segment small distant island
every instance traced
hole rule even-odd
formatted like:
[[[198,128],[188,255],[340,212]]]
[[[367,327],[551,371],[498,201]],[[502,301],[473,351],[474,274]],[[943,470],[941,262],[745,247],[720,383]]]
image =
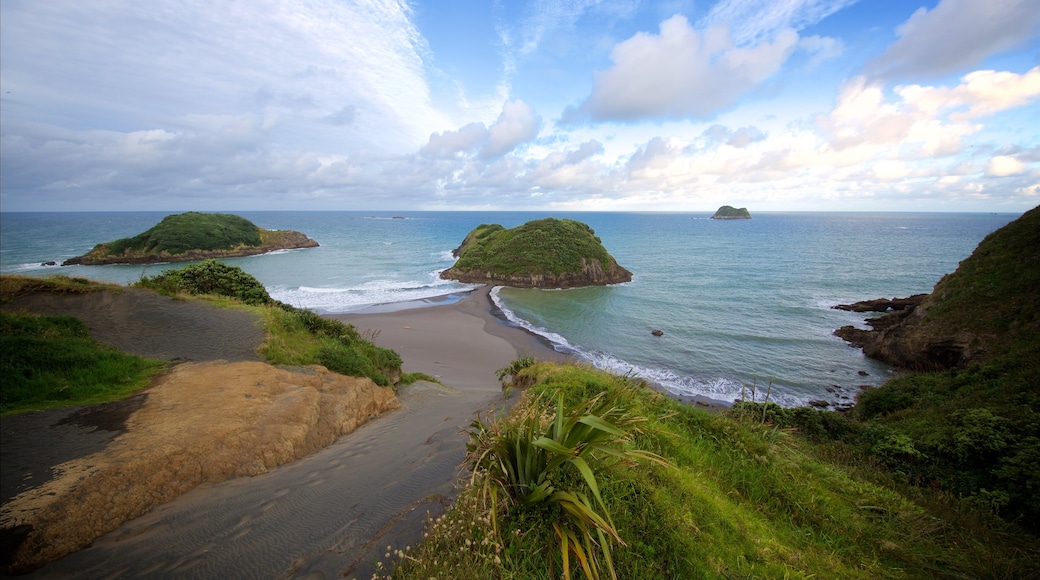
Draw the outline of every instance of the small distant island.
[[[289,230],[266,230],[239,216],[219,213],[188,212],[168,216],[152,228],[136,236],[98,244],[89,253],[64,261],[62,265],[145,264],[167,262],[183,262],[207,259],[251,256],[278,250],[317,247],[318,243],[300,232]]]
[[[717,210],[711,219],[731,220],[740,219],[751,219],[751,216],[747,208],[735,208],[728,205],[724,205]]]
[[[566,219],[545,218],[528,222],[515,228],[507,229],[497,224],[482,224],[470,232],[459,247],[452,252],[458,259],[455,265],[441,273],[441,277],[468,283],[479,283],[528,288],[567,288],[628,282],[632,280],[632,273],[619,265],[603,246],[601,241],[590,227],[582,222]]]

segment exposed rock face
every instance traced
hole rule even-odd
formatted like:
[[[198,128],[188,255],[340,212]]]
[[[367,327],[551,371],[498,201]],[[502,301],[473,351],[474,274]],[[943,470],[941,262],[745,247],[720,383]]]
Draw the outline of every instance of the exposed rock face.
[[[742,219],[751,219],[749,211],[745,208],[735,208],[731,206],[725,205],[718,209],[711,219],[721,219],[725,220]]]
[[[1016,220],[987,236],[978,246],[971,256],[961,262],[957,270],[941,279],[930,294],[890,300],[882,299],[835,307],[858,312],[883,311],[888,313],[866,321],[872,330],[864,330],[849,326],[838,329],[835,334],[855,345],[863,348],[864,354],[897,367],[920,371],[941,370],[962,367],[991,358],[1018,344],[1035,340],[1040,332],[1040,208],[1034,208]]]
[[[452,252],[459,260],[454,266],[441,273],[441,277],[468,283],[492,284],[524,288],[569,288],[630,282],[633,274],[619,265],[603,247],[600,240],[586,224],[572,220],[548,218],[530,222],[509,230],[499,225],[482,225],[470,232],[460,246]]]
[[[632,278],[631,272],[612,261],[610,269],[604,269],[599,261],[582,259],[582,270],[575,272],[566,272],[558,274],[544,273],[539,274],[531,273],[519,275],[500,274],[495,272],[475,270],[459,271],[451,269],[442,273],[442,277],[453,279],[466,283],[487,284],[525,288],[571,288],[629,282]]]
[[[833,308],[856,312],[887,312],[881,316],[864,320],[871,330],[860,329],[852,326],[844,326],[835,331],[835,335],[863,349],[865,355],[897,367],[918,370],[929,370],[944,369],[959,366],[965,362],[972,341],[970,336],[953,337],[947,336],[937,337],[920,331],[921,322],[927,309],[918,310],[928,295],[920,294],[906,298],[880,299],[864,301],[847,305],[838,305]]]
[[[62,266],[78,265],[141,264],[199,261],[214,258],[223,258],[242,257],[262,254],[278,250],[310,248],[319,246],[318,242],[297,231],[288,230],[277,232],[259,246],[242,246],[228,250],[192,250],[174,255],[164,251],[157,253],[133,253],[117,255],[105,255],[103,243],[86,254],[65,260]]]
[[[391,388],[378,387],[369,379],[342,376],[317,366],[294,369],[277,368],[260,362],[214,362],[181,364],[148,392],[145,404],[127,419],[127,432],[117,437],[101,452],[64,463],[56,468],[59,474],[52,480],[17,496],[3,506],[0,517],[3,528],[29,530],[12,555],[11,567],[2,573],[23,573],[89,545],[95,538],[204,482],[215,483],[232,477],[256,475],[319,450],[374,417],[401,406]]]

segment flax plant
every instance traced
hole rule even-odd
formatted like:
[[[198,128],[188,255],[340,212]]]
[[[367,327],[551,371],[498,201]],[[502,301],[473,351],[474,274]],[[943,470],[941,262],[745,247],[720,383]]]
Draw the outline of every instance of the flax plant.
[[[663,458],[645,451],[626,449],[629,435],[643,419],[634,417],[624,408],[610,406],[604,402],[603,393],[580,404],[565,407],[562,393],[558,393],[554,405],[541,396],[511,418],[485,422],[478,419],[471,426],[467,460],[472,469],[471,482],[491,512],[494,534],[498,536],[498,511],[500,498],[504,500],[504,507],[515,507],[522,510],[557,507],[546,511],[557,515],[551,526],[559,539],[564,577],[570,579],[570,556],[573,555],[587,577],[597,579],[605,569],[613,580],[617,578],[611,556],[611,543],[624,544],[601,497],[595,471],[608,459],[627,461],[646,459],[668,465]]]

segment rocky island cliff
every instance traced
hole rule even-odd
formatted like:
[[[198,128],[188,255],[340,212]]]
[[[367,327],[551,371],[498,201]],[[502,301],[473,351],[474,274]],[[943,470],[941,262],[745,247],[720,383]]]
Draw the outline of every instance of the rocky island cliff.
[[[747,208],[735,208],[728,205],[724,205],[717,210],[711,219],[734,220],[737,219],[751,219],[751,216]]]
[[[589,226],[575,220],[546,218],[529,222],[509,230],[498,224],[482,224],[469,233],[459,247],[452,252],[458,259],[454,266],[441,273],[441,277],[468,283],[479,283],[528,288],[567,288],[628,282],[632,280],[632,273],[619,265],[603,246],[601,241]]]
[[[847,310],[886,312],[880,316],[866,320],[870,331],[846,325],[834,333],[864,350],[865,355],[901,368],[915,370],[937,370],[960,368],[1006,354],[1009,348],[1021,349],[1023,344],[1034,344],[1040,333],[1040,206],[986,237],[969,257],[962,261],[956,271],[943,277],[930,294],[890,300],[881,299],[834,307]]]
[[[318,243],[300,232],[289,230],[266,230],[239,216],[229,214],[189,212],[167,216],[152,228],[136,236],[98,244],[88,253],[65,261],[62,265],[140,264],[195,261],[213,258],[225,258],[251,256],[278,250],[317,247]]]

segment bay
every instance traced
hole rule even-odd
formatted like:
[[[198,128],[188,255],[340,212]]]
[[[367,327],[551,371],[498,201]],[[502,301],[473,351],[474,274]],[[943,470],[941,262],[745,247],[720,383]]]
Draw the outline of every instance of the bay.
[[[546,216],[575,219],[590,225],[619,263],[635,273],[632,283],[611,286],[554,291],[501,288],[493,293],[508,320],[546,337],[560,350],[594,366],[648,378],[676,396],[703,395],[726,401],[749,395],[751,385],[760,401],[768,388],[771,401],[795,406],[816,398],[849,403],[860,387],[879,385],[894,371],[866,358],[831,333],[844,324],[862,325],[863,315],[832,310],[839,303],[928,292],[943,275],[953,271],[984,236],[1016,218],[1017,214],[895,213],[753,213],[753,220],[711,221],[709,213],[383,212],[235,212],[263,228],[300,230],[322,244],[317,248],[226,260],[257,277],[277,300],[325,313],[434,304],[473,287],[439,278],[439,272],[453,264],[451,252],[474,227],[486,222],[511,227]],[[96,243],[134,235],[158,223],[167,212],[0,213],[0,272],[33,275],[63,274],[126,284],[184,264],[137,266],[45,266],[86,252]]]

